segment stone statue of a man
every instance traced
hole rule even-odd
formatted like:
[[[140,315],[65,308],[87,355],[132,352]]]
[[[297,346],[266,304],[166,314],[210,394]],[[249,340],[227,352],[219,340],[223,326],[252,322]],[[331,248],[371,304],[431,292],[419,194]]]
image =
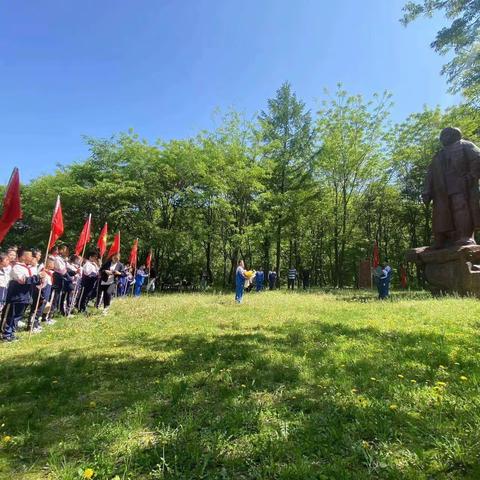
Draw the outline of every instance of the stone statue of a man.
[[[448,127],[441,131],[440,140],[443,147],[434,157],[429,167],[424,186],[422,197],[426,204],[433,200],[433,220],[432,225],[434,236],[434,248],[442,248],[454,245],[475,245],[474,231],[480,228],[480,197],[479,192],[480,162],[480,149],[471,142],[463,140],[461,131],[457,128]]]

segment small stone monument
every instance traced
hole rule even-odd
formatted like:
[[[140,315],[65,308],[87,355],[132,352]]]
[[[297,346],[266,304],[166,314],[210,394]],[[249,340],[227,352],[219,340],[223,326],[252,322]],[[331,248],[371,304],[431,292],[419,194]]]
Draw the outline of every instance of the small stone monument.
[[[479,189],[480,167],[480,149],[473,143],[463,140],[461,130],[449,127],[441,131],[440,140],[443,147],[434,157],[428,169],[422,197],[426,205],[433,201],[433,214],[432,225],[434,237],[434,245],[409,250],[406,254],[407,261],[414,262],[423,268],[425,277],[433,293],[458,293],[462,295],[474,295],[480,298],[480,246],[475,244],[474,231],[480,228],[480,198]]]
[[[358,275],[358,288],[363,289],[372,289],[372,272],[371,261],[368,259],[365,260],[361,260],[359,264]]]

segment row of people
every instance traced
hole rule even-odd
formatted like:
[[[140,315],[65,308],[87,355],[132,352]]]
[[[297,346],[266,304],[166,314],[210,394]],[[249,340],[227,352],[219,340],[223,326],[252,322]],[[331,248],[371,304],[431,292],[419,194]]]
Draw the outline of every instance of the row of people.
[[[49,324],[54,323],[53,315],[71,316],[74,310],[85,313],[89,304],[92,301],[97,308],[102,304],[105,312],[108,312],[113,296],[125,296],[130,292],[136,296],[140,295],[142,286],[149,276],[144,266],[134,269],[120,262],[120,256],[116,255],[102,264],[97,253],[92,251],[87,254],[85,259],[76,255],[70,256],[68,247],[64,245],[54,249],[43,264],[40,250],[12,247],[5,253],[0,253],[0,303],[2,339],[6,341],[15,340],[17,331],[25,326],[34,333],[42,331],[42,323]]]

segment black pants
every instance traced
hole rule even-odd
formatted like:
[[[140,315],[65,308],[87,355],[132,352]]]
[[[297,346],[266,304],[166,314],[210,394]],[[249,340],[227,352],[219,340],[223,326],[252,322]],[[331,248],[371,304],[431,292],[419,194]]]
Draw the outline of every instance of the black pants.
[[[77,300],[77,307],[80,312],[85,312],[87,307],[88,302],[93,298],[95,298],[96,292],[96,278],[84,277],[82,280],[81,288]]]
[[[11,303],[8,305],[6,305],[6,316],[4,328],[3,333],[3,338],[8,339],[15,337],[15,333],[18,328],[18,322],[23,319],[23,315],[29,304],[23,303]]]
[[[293,291],[295,287],[295,279],[292,279],[288,278],[288,289],[290,289],[290,287]]]
[[[97,307],[99,306],[100,298],[103,293],[103,300],[104,308],[108,308],[110,305],[112,297],[113,292],[115,291],[116,285],[117,284],[113,283],[109,285],[100,285],[98,294],[97,303]]]

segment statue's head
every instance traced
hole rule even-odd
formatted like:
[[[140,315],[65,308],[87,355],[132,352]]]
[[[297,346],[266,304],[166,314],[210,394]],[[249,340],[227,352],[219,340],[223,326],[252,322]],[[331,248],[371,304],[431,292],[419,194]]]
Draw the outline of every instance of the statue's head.
[[[440,136],[440,140],[442,144],[442,145],[447,146],[451,145],[456,142],[462,139],[462,133],[460,129],[458,128],[451,127],[447,127],[442,130]]]

